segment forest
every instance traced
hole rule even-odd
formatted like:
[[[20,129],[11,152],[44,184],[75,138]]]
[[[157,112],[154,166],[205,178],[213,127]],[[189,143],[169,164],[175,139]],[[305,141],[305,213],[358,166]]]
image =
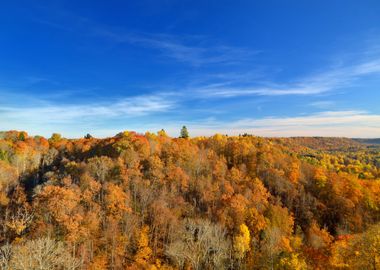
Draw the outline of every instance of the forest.
[[[188,137],[187,132],[179,138],[170,137],[163,131],[141,134],[129,130],[112,137],[100,139],[87,135],[81,139],[67,139],[55,133],[49,139],[39,136],[30,136],[24,131],[0,132],[0,266],[2,270],[53,269],[145,269],[156,270],[185,269],[189,270],[232,269],[380,269],[380,146],[366,141],[341,138],[266,138],[249,135],[230,136],[218,134],[211,137]]]

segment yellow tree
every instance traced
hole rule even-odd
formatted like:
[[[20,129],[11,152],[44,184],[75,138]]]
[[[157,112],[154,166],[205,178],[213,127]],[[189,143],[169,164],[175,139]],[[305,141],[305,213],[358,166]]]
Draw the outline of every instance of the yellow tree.
[[[289,177],[289,180],[293,183],[297,183],[299,181],[300,175],[300,170],[299,163],[296,162],[292,162],[288,177]]]
[[[314,175],[314,179],[318,188],[324,188],[327,182],[327,177],[322,167],[318,167],[315,171]]]
[[[112,183],[107,183],[106,186],[105,191],[106,189],[105,201],[107,212],[115,218],[120,219],[122,218],[123,214],[131,212],[131,208],[128,205],[129,201],[129,197],[127,193],[125,193],[121,187]]]
[[[239,231],[237,235],[234,238],[233,246],[234,250],[235,256],[238,260],[242,260],[250,249],[250,244],[251,238],[249,230],[247,226],[244,223],[239,226]]]
[[[290,256],[282,258],[280,261],[278,268],[282,270],[304,270],[308,269],[307,266],[306,262],[301,258],[300,259],[299,254],[291,254]]]
[[[150,259],[152,252],[151,248],[149,246],[149,240],[148,236],[149,232],[149,227],[145,225],[140,231],[137,241],[137,252],[135,256],[135,259],[136,263],[142,267],[146,268]]]

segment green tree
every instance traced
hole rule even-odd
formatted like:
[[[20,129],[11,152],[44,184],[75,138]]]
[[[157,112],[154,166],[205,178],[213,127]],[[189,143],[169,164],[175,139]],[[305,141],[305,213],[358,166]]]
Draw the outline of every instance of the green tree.
[[[186,126],[183,126],[180,133],[180,138],[189,138],[189,134]]]
[[[50,139],[49,138],[49,142],[53,143],[56,142],[60,141],[62,138],[61,134],[57,133],[53,133]]]
[[[27,137],[28,136],[26,132],[22,131],[21,133],[20,131],[19,138],[20,141],[25,141],[25,140]]]

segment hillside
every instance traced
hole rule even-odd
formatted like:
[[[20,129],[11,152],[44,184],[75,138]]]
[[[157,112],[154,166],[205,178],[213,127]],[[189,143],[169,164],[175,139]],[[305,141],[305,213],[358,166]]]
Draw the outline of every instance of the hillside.
[[[57,134],[48,139],[39,136],[31,137],[25,132],[10,131],[0,134],[0,242],[1,248],[0,257],[1,269],[14,269],[29,261],[41,261],[45,264],[55,265],[55,269],[370,269],[378,264],[380,224],[380,151],[370,148],[355,140],[340,138],[264,138],[252,136],[229,137],[217,134],[211,137],[183,138],[171,138],[163,132],[140,134],[133,132],[123,132],[111,138],[99,139],[88,136],[82,139],[66,139]]]
[[[334,151],[355,150],[364,148],[362,142],[347,138],[325,137],[293,137],[288,139],[290,142],[294,142],[297,145],[303,146],[317,150],[328,151]]]
[[[380,138],[371,139],[367,139],[357,138],[358,139],[353,139],[356,141],[363,144],[372,145],[380,145]]]

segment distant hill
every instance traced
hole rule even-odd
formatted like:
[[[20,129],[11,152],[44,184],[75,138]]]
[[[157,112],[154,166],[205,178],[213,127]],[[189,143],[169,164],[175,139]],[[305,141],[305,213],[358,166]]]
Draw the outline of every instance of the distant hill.
[[[365,147],[362,142],[348,138],[338,137],[291,137],[289,138],[284,138],[283,140],[286,144],[290,146],[292,145],[296,147],[302,146],[313,149],[323,151],[330,151],[353,150],[357,150]]]
[[[376,145],[380,145],[380,138],[369,139],[361,138],[355,138],[352,140],[356,140],[355,141],[363,144]]]

